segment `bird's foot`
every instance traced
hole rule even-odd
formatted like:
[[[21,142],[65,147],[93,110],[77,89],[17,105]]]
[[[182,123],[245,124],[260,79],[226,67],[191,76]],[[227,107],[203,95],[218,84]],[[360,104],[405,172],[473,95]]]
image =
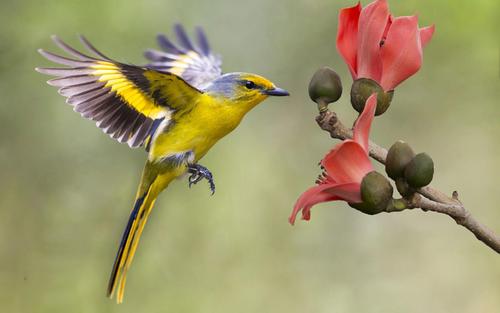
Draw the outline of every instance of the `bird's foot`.
[[[194,184],[196,184],[200,181],[205,178],[208,181],[212,195],[215,193],[215,186],[212,174],[207,168],[201,165],[197,164],[189,164],[188,167],[188,173],[192,174],[188,178],[189,183],[189,187],[190,187]]]

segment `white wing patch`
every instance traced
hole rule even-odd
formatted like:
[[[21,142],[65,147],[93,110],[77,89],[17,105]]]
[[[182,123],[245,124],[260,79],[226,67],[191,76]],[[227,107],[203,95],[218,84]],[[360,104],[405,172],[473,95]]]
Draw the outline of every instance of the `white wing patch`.
[[[206,36],[201,28],[196,28],[197,40],[196,46],[191,42],[184,29],[181,25],[177,24],[174,28],[177,37],[178,45],[175,44],[164,35],[158,35],[157,39],[162,51],[150,49],[145,52],[145,57],[152,62],[145,66],[156,70],[169,72],[181,77],[194,87],[202,90],[214,80],[222,75],[221,66],[221,59],[218,55],[214,55],[210,50]]]

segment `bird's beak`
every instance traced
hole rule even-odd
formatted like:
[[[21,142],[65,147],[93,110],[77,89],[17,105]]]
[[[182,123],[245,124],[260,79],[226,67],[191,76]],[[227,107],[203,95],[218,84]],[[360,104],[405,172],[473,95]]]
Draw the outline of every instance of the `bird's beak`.
[[[272,89],[267,89],[262,91],[263,94],[271,96],[289,96],[289,92],[284,89],[276,87]]]

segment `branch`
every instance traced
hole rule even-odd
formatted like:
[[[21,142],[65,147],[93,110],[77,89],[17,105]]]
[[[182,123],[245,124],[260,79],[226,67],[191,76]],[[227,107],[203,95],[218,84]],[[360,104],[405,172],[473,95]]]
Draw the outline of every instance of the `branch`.
[[[473,233],[477,239],[481,241],[495,251],[500,254],[500,237],[483,225],[478,222],[462,204],[458,199],[458,195],[455,191],[451,198],[442,192],[429,186],[418,189],[416,194],[408,200],[403,200],[407,202],[404,208],[388,208],[387,212],[392,212],[401,211],[405,209],[420,208],[425,211],[431,211],[447,215],[454,219],[456,223],[464,227]],[[352,130],[346,127],[338,118],[335,112],[327,110],[319,115],[316,120],[320,128],[330,133],[330,137],[342,140],[351,139],[353,138]],[[387,153],[386,149],[371,141],[369,142],[370,157],[385,165]]]

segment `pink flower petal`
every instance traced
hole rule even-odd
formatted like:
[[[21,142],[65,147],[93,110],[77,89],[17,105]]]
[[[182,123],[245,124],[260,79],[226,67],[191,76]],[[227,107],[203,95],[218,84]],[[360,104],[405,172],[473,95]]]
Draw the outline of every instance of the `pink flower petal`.
[[[328,193],[336,196],[343,201],[357,203],[362,202],[360,187],[361,189],[360,183],[355,183],[337,184],[323,191],[324,193]]]
[[[357,142],[350,140],[346,140],[339,144],[325,156],[321,163],[332,180],[338,184],[349,183],[360,183],[363,177],[373,169],[372,165],[364,148]]]
[[[302,211],[302,219],[309,220],[311,215],[310,211],[313,206],[319,203],[337,200],[342,200],[356,203],[361,202],[360,185],[359,183],[351,183],[347,184],[341,184],[333,185],[325,184],[312,187],[305,191],[298,199],[288,220],[293,226],[294,224],[298,213]]]
[[[382,43],[380,44],[383,44],[383,41],[384,43],[387,37],[387,34],[392,24],[394,17],[391,15],[389,15],[387,23],[385,28],[384,33],[382,37]]]
[[[380,54],[380,45],[387,23],[389,15],[388,8],[386,0],[377,0],[362,9],[359,20],[358,37],[357,73],[357,78],[369,78],[374,80],[380,82],[382,75],[382,62]]]
[[[339,19],[337,36],[337,40],[336,42],[338,51],[344,59],[348,66],[354,80],[356,79],[357,61],[356,62],[357,48],[358,24],[361,11],[361,4],[358,2],[357,6],[342,9],[339,14]]]
[[[388,32],[386,41],[381,48],[381,52],[383,67],[383,75],[381,85],[385,91],[392,90],[403,81],[414,74],[420,69],[422,62],[422,49],[418,27],[418,21],[415,15],[410,17],[401,17],[395,18],[391,27]]]
[[[312,206],[318,203],[336,200],[339,199],[336,195],[323,191],[326,189],[331,188],[332,185],[328,184],[323,184],[321,185],[313,186],[307,190],[301,195],[297,201],[289,218],[289,222],[293,225],[295,221],[297,214],[302,210],[303,218],[307,220],[310,215],[309,211]]]
[[[367,100],[363,111],[358,118],[355,124],[354,129],[354,140],[362,146],[367,154],[369,153],[369,136],[370,132],[371,124],[373,120],[377,104],[377,94],[372,94]]]
[[[423,49],[430,41],[435,31],[435,25],[431,25],[433,26],[430,26],[422,28],[419,29],[422,46]]]

